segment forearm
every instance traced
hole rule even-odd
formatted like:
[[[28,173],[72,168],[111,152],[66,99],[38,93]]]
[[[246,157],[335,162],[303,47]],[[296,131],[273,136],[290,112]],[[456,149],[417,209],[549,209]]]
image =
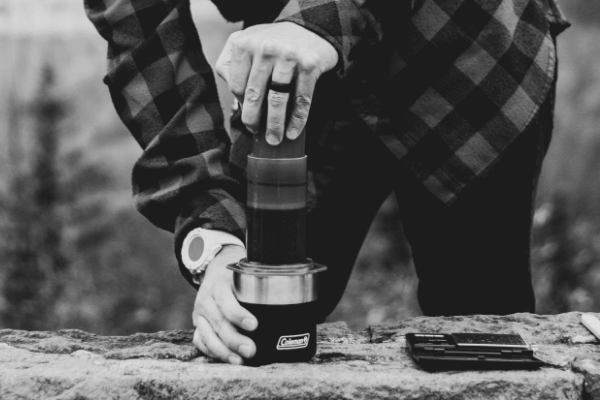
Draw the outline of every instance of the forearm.
[[[135,203],[139,211],[160,228],[176,232],[176,239],[196,227],[222,230],[244,239],[245,219],[243,206],[238,202],[240,186],[229,174],[228,161],[230,142],[225,129],[213,73],[201,50],[199,38],[191,17],[188,0],[85,0],[87,15],[108,43],[108,73],[103,81],[108,85],[117,113],[144,151],[135,165],[132,176]]]

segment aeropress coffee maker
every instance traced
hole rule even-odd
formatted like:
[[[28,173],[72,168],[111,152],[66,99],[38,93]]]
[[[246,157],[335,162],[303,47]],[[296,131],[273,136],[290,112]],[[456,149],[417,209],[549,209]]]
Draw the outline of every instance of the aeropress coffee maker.
[[[257,352],[253,358],[244,360],[244,364],[255,366],[283,362],[301,362],[310,360],[316,354],[316,309],[318,273],[326,269],[306,257],[307,158],[305,154],[305,132],[294,140],[285,139],[275,147],[266,143],[264,132],[254,136],[253,150],[247,159],[247,258],[228,266],[234,273],[234,292],[240,304],[253,314],[258,320],[258,327],[254,332],[239,331],[256,342]]]

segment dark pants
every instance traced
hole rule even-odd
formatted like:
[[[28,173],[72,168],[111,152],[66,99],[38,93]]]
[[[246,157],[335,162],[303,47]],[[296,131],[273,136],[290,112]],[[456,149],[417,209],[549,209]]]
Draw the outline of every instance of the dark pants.
[[[343,149],[337,159],[333,176],[308,219],[308,251],[310,258],[329,267],[320,280],[319,294],[323,319],[333,311],[343,294],[358,253],[373,219],[382,203],[392,191],[396,193],[404,231],[412,250],[416,270],[419,280],[418,297],[421,308],[425,315],[508,314],[520,312],[535,312],[535,301],[530,272],[530,240],[535,192],[542,161],[550,142],[552,127],[553,94],[548,99],[529,126],[509,147],[499,163],[483,178],[470,184],[451,206],[444,205],[398,162],[376,137],[355,129],[345,132]]]

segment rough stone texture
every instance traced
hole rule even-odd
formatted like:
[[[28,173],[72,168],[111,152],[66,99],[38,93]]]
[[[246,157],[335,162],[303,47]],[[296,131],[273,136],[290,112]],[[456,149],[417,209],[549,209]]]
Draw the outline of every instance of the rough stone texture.
[[[57,400],[129,399],[153,400],[222,399],[489,399],[600,399],[600,344],[580,323],[579,312],[553,316],[518,314],[504,317],[484,316],[433,318],[420,317],[403,321],[398,324],[372,327],[363,332],[352,332],[344,323],[322,324],[318,331],[319,352],[310,363],[269,365],[257,368],[222,364],[202,356],[191,344],[192,332],[178,331],[117,337],[98,336],[78,330],[65,330],[53,332],[0,331],[0,400],[48,399]],[[422,370],[410,359],[405,350],[404,333],[419,332],[476,332],[519,333],[533,346],[538,356],[548,362],[549,366],[536,371],[479,371],[430,373]]]

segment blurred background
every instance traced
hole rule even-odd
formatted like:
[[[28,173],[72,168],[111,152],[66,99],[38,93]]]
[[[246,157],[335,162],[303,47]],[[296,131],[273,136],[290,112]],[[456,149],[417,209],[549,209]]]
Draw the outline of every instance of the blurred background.
[[[118,119],[104,84],[106,46],[84,14],[83,0],[0,0],[0,203],[0,328],[48,330],[76,328],[100,334],[121,334],[191,328],[191,314],[195,292],[180,275],[174,259],[171,235],[154,227],[136,212],[131,199],[130,172],[141,150]],[[541,178],[534,221],[533,268],[539,314],[573,311],[600,311],[600,40],[600,3],[596,0],[569,0],[561,4],[573,26],[558,38],[560,64],[555,133]],[[346,293],[330,320],[345,320],[354,330],[421,314],[416,299],[416,278],[394,200],[391,196],[383,205],[362,248]],[[228,35],[241,25],[226,23],[208,0],[192,0],[192,8],[207,58],[213,65]],[[227,110],[231,99],[221,83],[222,102]]]

